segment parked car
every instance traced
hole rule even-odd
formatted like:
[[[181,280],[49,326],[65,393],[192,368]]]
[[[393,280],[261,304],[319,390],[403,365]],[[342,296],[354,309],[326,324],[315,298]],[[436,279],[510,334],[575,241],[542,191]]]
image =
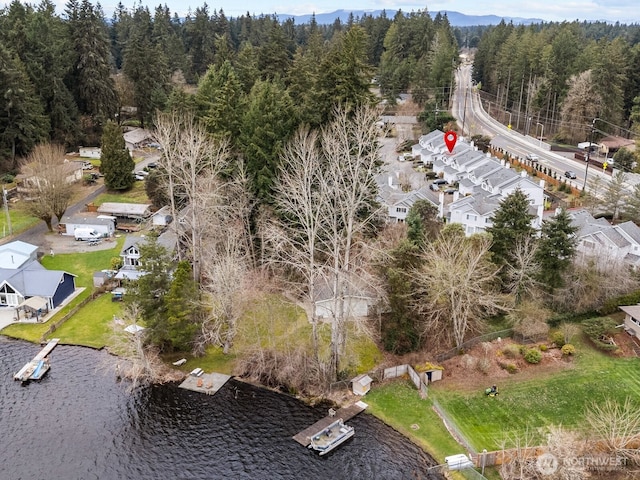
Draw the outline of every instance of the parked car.
[[[436,191],[436,192],[440,190],[439,185],[438,185],[434,183],[432,184],[431,184],[429,188],[431,189],[429,190],[435,191]]]
[[[433,184],[438,185],[444,185],[448,183],[445,179],[437,179],[435,180],[434,180]]]
[[[539,160],[539,156],[533,153],[528,153],[526,156],[527,160],[531,161],[532,162],[538,162]]]
[[[89,162],[85,162],[87,161],[83,162],[82,167],[83,170],[92,170],[94,168],[92,164]]]
[[[158,168],[157,167],[157,163],[153,162],[150,162],[147,166],[147,168],[152,169]]]
[[[445,194],[452,195],[458,190],[454,188],[447,188],[449,189],[445,189],[444,192]]]
[[[569,178],[570,179],[576,179],[577,177],[575,172],[571,171],[565,171],[564,173],[565,177]]]

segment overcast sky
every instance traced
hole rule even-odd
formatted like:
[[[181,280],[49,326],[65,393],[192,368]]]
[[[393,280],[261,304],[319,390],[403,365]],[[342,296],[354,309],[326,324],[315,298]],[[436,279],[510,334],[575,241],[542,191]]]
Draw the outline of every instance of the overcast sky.
[[[249,12],[256,15],[277,13],[298,15],[314,13],[326,13],[341,9],[358,10],[376,10],[381,9],[411,11],[427,8],[431,12],[442,10],[456,11],[471,15],[494,15],[511,17],[538,18],[549,21],[595,20],[619,21],[623,23],[640,23],[640,0],[457,0],[439,0],[435,1],[417,0],[352,0],[348,2],[340,0],[207,0],[210,11],[222,9],[226,16],[235,17]],[[188,11],[204,4],[205,0],[142,0],[142,4],[152,9],[159,4],[166,4],[170,10],[184,16]],[[110,16],[119,0],[101,0],[101,4],[106,14]],[[132,7],[137,4],[137,0],[122,0],[123,6]],[[58,11],[62,11],[66,0],[54,0],[59,6]],[[0,5],[10,4],[10,0],[0,0]],[[32,0],[25,3],[37,4],[40,0]]]

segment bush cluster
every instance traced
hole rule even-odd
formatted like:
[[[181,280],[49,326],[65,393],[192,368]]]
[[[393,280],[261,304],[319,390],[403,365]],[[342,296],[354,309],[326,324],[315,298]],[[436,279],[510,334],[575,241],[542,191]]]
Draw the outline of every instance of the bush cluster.
[[[563,333],[559,331],[554,331],[556,332],[553,332],[550,338],[551,342],[553,342],[558,348],[562,348],[565,344],[565,337]]]
[[[575,354],[576,350],[574,346],[571,344],[565,344],[561,349],[562,354],[565,356],[569,356]]]
[[[613,351],[618,350],[618,346],[603,341],[604,337],[612,335],[616,333],[616,322],[612,319],[608,317],[597,317],[583,321],[583,331],[596,347],[605,351]]]
[[[503,347],[502,352],[505,357],[512,358],[517,358],[521,353],[521,346],[517,344],[509,344],[504,349]]]
[[[532,348],[527,350],[524,354],[524,358],[527,363],[533,364],[537,364],[541,361],[542,357],[542,353],[537,349],[536,348]]]

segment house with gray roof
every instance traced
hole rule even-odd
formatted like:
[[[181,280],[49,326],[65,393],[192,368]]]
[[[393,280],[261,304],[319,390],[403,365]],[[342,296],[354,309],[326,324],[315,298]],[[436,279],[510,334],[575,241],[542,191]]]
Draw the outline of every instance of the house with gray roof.
[[[573,225],[578,228],[576,233],[577,243],[577,261],[594,261],[600,265],[625,264],[636,268],[640,266],[640,227],[630,221],[615,225],[610,224],[605,218],[595,218],[587,211],[582,209],[568,211]]]
[[[31,303],[37,304],[49,310],[57,307],[70,295],[75,291],[75,275],[64,271],[48,270],[37,261],[37,247],[21,241],[17,241],[0,246],[0,308],[7,307],[19,307],[27,300],[35,298]]]
[[[146,237],[141,235],[128,235],[122,247],[120,255],[123,265],[114,278],[118,280],[136,280],[145,274],[143,267],[144,259],[141,258],[140,245],[146,241]],[[168,230],[158,236],[157,243],[166,249],[170,254],[174,253],[177,247],[178,241],[176,233],[170,230]]]

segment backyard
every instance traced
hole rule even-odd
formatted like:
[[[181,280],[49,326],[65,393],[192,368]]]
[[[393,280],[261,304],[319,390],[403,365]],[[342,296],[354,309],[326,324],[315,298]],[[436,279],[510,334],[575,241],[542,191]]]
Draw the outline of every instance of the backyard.
[[[576,430],[584,429],[585,410],[592,402],[600,403],[606,399],[612,399],[622,404],[627,396],[637,402],[640,397],[640,365],[637,358],[615,357],[599,351],[592,347],[586,338],[575,341],[577,353],[570,368],[549,372],[541,369],[539,376],[535,374],[535,366],[522,378],[517,374],[501,379],[498,383],[500,394],[495,397],[485,397],[483,388],[462,388],[459,384],[435,383],[430,387],[429,394],[443,409],[464,436],[476,450],[498,450],[506,436],[517,436],[527,431],[534,434],[536,443],[542,444],[545,437],[546,428],[552,425],[560,425]],[[467,375],[483,377],[481,373],[473,371]],[[486,378],[485,385],[491,385],[495,379]]]

